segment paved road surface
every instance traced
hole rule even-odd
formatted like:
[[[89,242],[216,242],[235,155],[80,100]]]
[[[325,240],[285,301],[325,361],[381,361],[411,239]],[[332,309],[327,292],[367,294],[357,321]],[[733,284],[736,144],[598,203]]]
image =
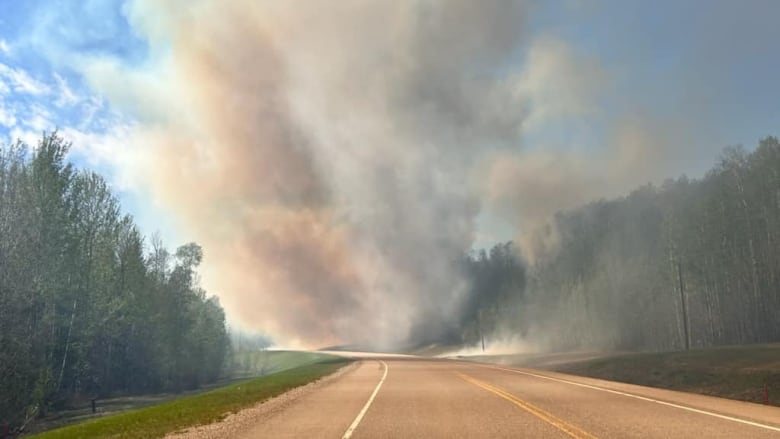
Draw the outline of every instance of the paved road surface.
[[[245,431],[241,437],[304,438],[525,438],[780,438],[780,408],[540,371],[454,361],[397,356],[378,356],[355,354],[362,361],[350,371],[303,396],[259,424]]]

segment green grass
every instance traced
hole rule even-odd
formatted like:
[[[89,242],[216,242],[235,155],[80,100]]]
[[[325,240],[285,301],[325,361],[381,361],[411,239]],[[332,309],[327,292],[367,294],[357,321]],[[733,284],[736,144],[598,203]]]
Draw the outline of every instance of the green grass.
[[[769,404],[780,405],[780,345],[776,344],[762,345],[734,346],[665,353],[643,353],[625,354],[560,365],[550,369],[573,374],[649,386],[704,394],[760,403],[763,402],[763,391],[765,382],[768,386]]]
[[[266,375],[297,367],[304,365],[317,363],[334,357],[333,356],[316,352],[298,351],[268,350],[266,351],[248,351],[237,353],[239,366],[231,371],[235,376],[251,376]]]
[[[73,402],[65,409],[49,412],[45,418],[36,420],[27,427],[28,434],[34,434],[82,422],[112,414],[138,409],[185,397],[197,395],[250,378],[254,378],[334,358],[333,356],[315,352],[296,351],[268,350],[266,351],[244,351],[237,354],[240,361],[240,367],[234,362],[233,366],[220,381],[208,384],[196,389],[187,390],[179,393],[165,393],[134,395],[122,395],[98,400],[98,413],[93,415],[88,400]]]
[[[108,416],[50,431],[30,437],[44,439],[67,438],[159,438],[169,433],[185,429],[192,426],[207,424],[218,421],[230,414],[332,373],[350,361],[340,358],[331,357],[320,361],[258,378],[247,380],[208,392],[136,410]]]

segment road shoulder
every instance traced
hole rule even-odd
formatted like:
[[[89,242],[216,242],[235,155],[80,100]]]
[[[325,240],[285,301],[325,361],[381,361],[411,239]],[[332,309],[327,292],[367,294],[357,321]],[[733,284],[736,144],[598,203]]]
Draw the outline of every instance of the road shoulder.
[[[343,378],[356,370],[359,366],[358,361],[346,365],[330,375],[296,388],[230,415],[221,421],[210,424],[193,427],[186,430],[165,435],[166,439],[222,438],[227,437],[233,437],[276,415],[306,396]]]

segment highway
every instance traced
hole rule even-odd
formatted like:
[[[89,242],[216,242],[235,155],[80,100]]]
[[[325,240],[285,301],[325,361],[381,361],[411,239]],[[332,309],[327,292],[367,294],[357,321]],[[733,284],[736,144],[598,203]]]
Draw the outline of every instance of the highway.
[[[274,437],[279,438],[529,438],[780,438],[780,408],[711,397],[533,370],[459,361],[397,356],[375,356],[368,354],[354,354],[360,361],[340,375],[322,385],[302,394],[237,435],[242,438]]]

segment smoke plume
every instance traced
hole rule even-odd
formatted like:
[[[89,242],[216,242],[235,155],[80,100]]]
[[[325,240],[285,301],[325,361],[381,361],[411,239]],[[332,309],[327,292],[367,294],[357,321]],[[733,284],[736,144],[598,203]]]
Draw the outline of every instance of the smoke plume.
[[[557,209],[570,207],[603,193],[607,180],[635,180],[636,163],[643,163],[644,146],[632,155],[631,142],[621,142],[614,175],[599,174],[598,159],[577,153],[520,149],[523,133],[566,119],[592,117],[607,75],[596,61],[573,53],[564,42],[551,37],[531,38],[526,21],[536,8],[518,1],[352,1],[326,2],[135,0],[127,6],[127,16],[138,35],[149,43],[149,61],[132,67],[107,60],[91,60],[83,69],[93,86],[139,119],[133,137],[136,173],[155,202],[173,212],[185,232],[205,248],[203,283],[220,297],[231,319],[242,327],[265,331],[285,343],[312,346],[352,342],[385,345],[445,338],[453,333],[466,289],[457,260],[472,247],[478,215],[504,215],[528,237]]]
[[[516,143],[525,111],[511,80],[512,57],[524,45],[526,6],[515,2],[306,2],[135,1],[127,11],[132,24],[149,45],[156,62],[133,70],[107,62],[93,62],[86,75],[117,104],[133,110],[140,119],[134,140],[142,157],[138,170],[157,203],[170,209],[206,252],[203,282],[220,296],[231,318],[243,325],[277,335],[287,344],[317,345],[348,342],[394,343],[439,338],[450,334],[465,286],[457,270],[458,257],[471,248],[481,201],[471,170],[485,148]],[[504,66],[510,74],[497,75],[494,69]]]

